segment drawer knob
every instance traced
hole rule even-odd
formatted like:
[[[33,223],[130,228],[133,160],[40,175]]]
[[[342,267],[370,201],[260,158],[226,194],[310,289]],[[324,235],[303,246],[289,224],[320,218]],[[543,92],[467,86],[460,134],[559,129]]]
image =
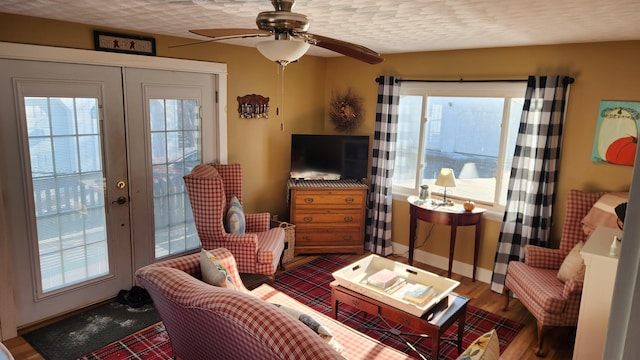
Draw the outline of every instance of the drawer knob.
[[[347,197],[346,199],[345,197],[345,202],[349,204],[353,203],[355,201],[353,197]]]
[[[361,305],[360,304],[360,303],[359,301],[354,299],[353,301],[352,299],[352,305],[357,306]]]
[[[353,221],[353,217],[351,216],[345,216],[344,219],[345,222],[351,222]]]
[[[311,236],[304,236],[303,239],[306,240],[311,240]]]
[[[312,198],[304,198],[304,202],[308,204],[313,203],[314,199]]]
[[[349,240],[353,237],[350,235],[345,235],[343,238],[346,240]]]
[[[304,221],[306,222],[310,222],[312,221],[312,217],[304,217]]]

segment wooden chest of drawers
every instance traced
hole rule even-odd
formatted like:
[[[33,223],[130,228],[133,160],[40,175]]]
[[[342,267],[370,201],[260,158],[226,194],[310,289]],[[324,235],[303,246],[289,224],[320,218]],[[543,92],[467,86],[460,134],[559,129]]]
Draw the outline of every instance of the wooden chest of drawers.
[[[337,187],[333,185],[322,186],[322,182],[298,182],[289,185],[290,191],[290,221],[295,224],[295,247],[294,254],[325,253],[355,253],[360,254],[364,252],[364,238],[366,207],[367,186],[360,183],[347,184]]]

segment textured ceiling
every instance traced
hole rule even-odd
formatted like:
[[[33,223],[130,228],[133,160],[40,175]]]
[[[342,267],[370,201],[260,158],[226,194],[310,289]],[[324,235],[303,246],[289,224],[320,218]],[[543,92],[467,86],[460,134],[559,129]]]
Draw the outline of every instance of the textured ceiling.
[[[640,39],[640,0],[539,0],[535,1],[505,0],[298,0],[293,11],[307,15],[312,23],[308,32],[363,45],[383,54],[438,50],[590,42]],[[243,28],[256,29],[255,18],[258,12],[274,10],[269,0],[39,0],[0,0],[0,12],[11,13],[76,22],[131,31],[171,35],[196,39],[207,39],[187,32],[190,29],[223,28]],[[324,56],[340,55],[313,46],[309,54]],[[255,39],[235,39],[227,42],[254,47]]]

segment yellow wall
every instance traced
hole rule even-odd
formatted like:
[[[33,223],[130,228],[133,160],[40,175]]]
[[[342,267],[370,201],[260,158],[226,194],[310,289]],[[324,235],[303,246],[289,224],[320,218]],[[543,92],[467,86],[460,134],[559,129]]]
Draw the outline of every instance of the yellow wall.
[[[366,123],[362,126],[372,133],[375,119],[375,105],[377,93],[377,85],[374,80],[378,75],[393,75],[408,79],[526,79],[528,75],[559,74],[573,76],[577,81],[571,86],[563,140],[553,233],[555,242],[559,237],[565,211],[564,201],[570,189],[575,188],[586,190],[628,190],[631,180],[632,167],[590,162],[600,100],[640,101],[640,92],[637,87],[640,71],[636,61],[640,56],[640,41],[504,48],[431,52],[390,55],[385,56],[385,63],[368,67],[347,58],[332,58],[327,61],[327,71],[326,96],[336,89],[351,87],[362,96],[367,114]],[[500,223],[495,221],[485,221],[483,241],[479,258],[479,267],[492,269],[497,241],[500,230]],[[405,200],[393,200],[393,242],[408,245],[408,206]],[[448,257],[448,241],[439,241],[435,239],[448,239],[448,228],[439,226],[434,229],[422,250]],[[459,230],[455,259],[472,264],[472,228]],[[418,230],[418,244],[426,237],[429,225],[421,224]],[[328,116],[324,126],[330,126]]]
[[[570,188],[590,190],[628,190],[631,178],[631,167],[592,163],[590,157],[600,100],[640,101],[640,92],[637,87],[640,71],[636,61],[640,56],[640,41],[430,52],[386,55],[383,64],[369,65],[344,57],[325,59],[306,55],[297,63],[289,65],[285,72],[285,99],[282,107],[284,118],[274,116],[279,96],[276,66],[265,59],[253,48],[213,43],[175,48],[167,47],[194,40],[147,34],[140,34],[156,37],[157,56],[220,62],[228,64],[228,119],[229,161],[242,163],[244,171],[245,206],[248,212],[269,211],[287,219],[288,210],[285,200],[285,187],[289,167],[290,133],[335,133],[334,127],[327,114],[327,106],[334,92],[343,92],[350,88],[363,99],[364,122],[352,133],[373,135],[376,106],[377,84],[374,79],[380,75],[394,75],[409,79],[474,79],[501,78],[523,79],[532,74],[560,74],[573,76],[576,80],[571,89],[564,134],[553,235],[558,238],[565,210],[564,201]],[[0,41],[93,49],[93,26],[11,15],[0,13]],[[255,93],[271,97],[271,119],[249,120],[239,119],[234,109],[237,105],[236,96]],[[491,269],[500,228],[500,222],[486,220],[480,259],[480,267]],[[408,245],[408,206],[404,200],[395,200],[394,205],[394,241]],[[433,240],[448,236],[448,228],[437,227],[423,249],[447,257],[448,243]],[[471,264],[471,229],[460,229],[456,260]],[[421,224],[418,243],[426,236],[426,226]],[[99,29],[128,33],[132,32],[116,29]],[[280,122],[284,122],[284,131],[280,130]]]

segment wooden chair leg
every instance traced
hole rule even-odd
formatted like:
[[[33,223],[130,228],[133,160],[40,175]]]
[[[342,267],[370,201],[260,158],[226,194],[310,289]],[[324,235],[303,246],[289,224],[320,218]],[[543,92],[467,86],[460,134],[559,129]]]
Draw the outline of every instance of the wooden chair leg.
[[[504,304],[503,311],[508,311],[509,301],[510,303],[510,297],[509,295],[510,291],[508,287],[506,286],[504,286],[503,291],[504,300]]]
[[[543,357],[547,354],[543,351],[543,344],[544,336],[546,333],[551,327],[542,325],[538,320],[537,325],[537,333],[538,341],[537,348],[535,352],[535,355],[539,357]]]
[[[269,275],[267,276],[269,280],[270,285],[273,286],[275,285],[275,279],[276,275],[275,273],[271,275]]]

